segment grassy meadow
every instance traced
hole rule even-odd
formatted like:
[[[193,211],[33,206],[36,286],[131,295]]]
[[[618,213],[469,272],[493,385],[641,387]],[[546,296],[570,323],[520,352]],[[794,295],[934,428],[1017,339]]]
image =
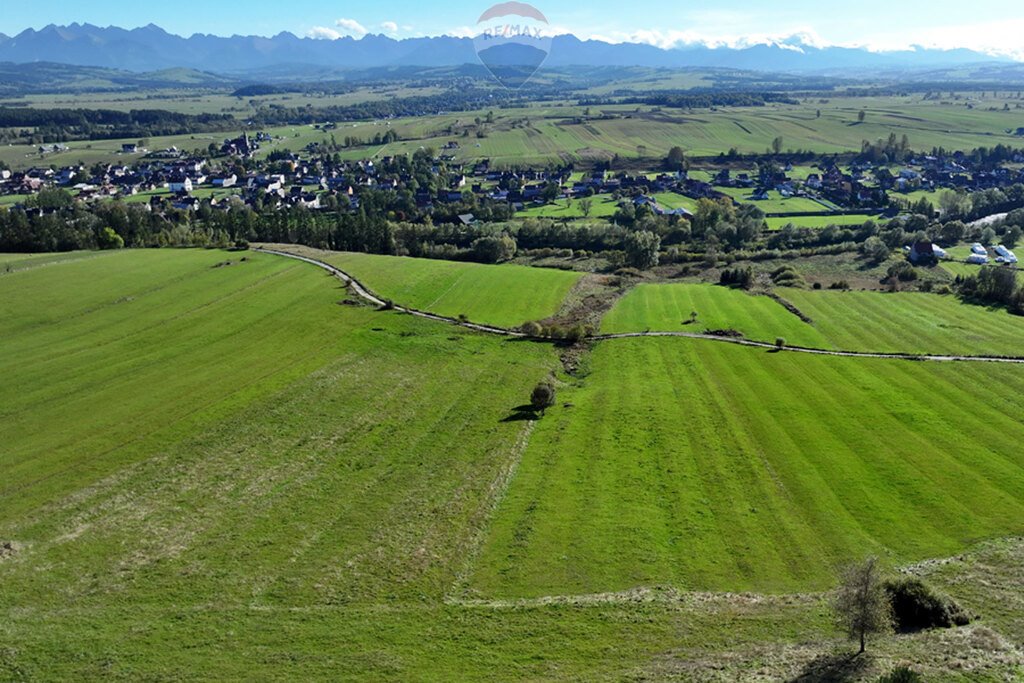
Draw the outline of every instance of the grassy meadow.
[[[560,399],[566,402],[538,425],[469,583],[480,595],[506,597],[617,591],[640,585],[671,585],[693,590],[788,592],[829,587],[835,566],[873,552],[896,564],[952,554],[965,545],[986,537],[1024,532],[1024,457],[1019,446],[1024,430],[1016,411],[1024,384],[1024,368],[946,365],[778,354],[695,340],[650,338],[602,342],[593,353],[588,376],[565,387]]]
[[[894,563],[957,554],[934,580],[986,617],[984,625],[941,635],[942,647],[923,635],[882,641],[866,665],[874,677],[901,661],[917,662],[935,680],[1008,681],[1024,664],[990,629],[1022,643],[1024,621],[999,607],[1013,599],[1012,585],[963,583],[980,572],[1013,578],[1024,558],[1024,544],[969,545],[988,537],[1022,532],[1024,471],[1018,446],[1024,428],[1015,415],[1024,369],[803,357],[691,340],[621,340],[598,343],[576,377],[561,376],[559,402],[539,423],[515,418],[535,383],[559,371],[557,349],[511,341],[366,306],[338,305],[351,296],[339,282],[312,265],[269,255],[188,249],[0,257],[18,270],[0,270],[0,444],[0,680],[690,680],[712,670],[716,680],[797,678],[839,642],[825,601],[837,564],[871,551]],[[482,267],[453,274],[450,263],[326,255],[391,294],[450,302],[487,318],[502,304],[527,318],[555,309],[573,281],[543,281],[558,271]],[[728,325],[791,321],[755,298],[715,289],[707,313]],[[504,291],[542,292],[525,301]]]
[[[282,249],[320,259],[353,276],[376,294],[404,306],[449,317],[464,315],[474,322],[510,328],[518,326],[527,321],[545,319],[557,313],[567,294],[581,277],[579,273],[514,265],[493,266],[469,263],[324,251],[292,246],[278,247]]]
[[[801,149],[823,154],[859,151],[863,142],[887,138],[891,132],[908,137],[914,149],[970,149],[1000,144],[1018,146],[1020,140],[1010,132],[1021,125],[1017,99],[991,98],[981,102],[924,100],[922,95],[844,98],[757,107],[722,107],[711,110],[679,110],[612,104],[593,109],[588,120],[584,108],[566,102],[538,103],[525,108],[497,109],[484,138],[463,138],[458,131],[489,111],[474,111],[381,121],[339,121],[337,131],[322,131],[310,126],[281,126],[266,130],[276,138],[260,150],[260,157],[284,148],[298,151],[310,143],[353,135],[367,140],[393,127],[403,139],[387,145],[343,149],[342,158],[353,159],[412,153],[427,146],[439,149],[451,141],[461,146],[454,153],[457,163],[488,159],[497,167],[527,164],[537,166],[568,162],[608,161],[617,155],[623,163],[649,167],[652,160],[662,159],[673,146],[682,146],[690,156],[715,156],[734,148],[742,154],[759,154],[770,148],[777,137],[783,137],[784,149]],[[40,156],[35,145],[0,146],[0,159],[16,169],[35,165],[134,161],[138,156],[120,154],[121,144],[135,139],[68,143],[70,151]],[[250,102],[209,94],[188,98],[160,100],[145,106],[178,109],[190,112],[234,113],[241,124],[250,113]],[[291,106],[332,104],[388,97],[389,93],[360,92],[332,97],[287,96],[264,98],[264,103]],[[204,149],[212,142],[221,143],[227,132],[150,138],[148,148]],[[100,96],[86,106],[122,108],[136,106],[138,102],[112,102]],[[865,122],[857,122],[861,108],[867,112]],[[791,199],[780,210],[793,210]],[[57,106],[41,99],[39,106]],[[1011,111],[1001,110],[1009,102]]]
[[[701,333],[706,330],[737,330],[749,339],[773,342],[779,337],[785,338],[789,344],[813,348],[830,348],[827,341],[819,332],[775,301],[765,296],[754,296],[743,291],[709,284],[644,284],[631,289],[604,318],[601,331],[606,334],[653,331]],[[698,314],[695,323],[688,324],[693,312]]]
[[[877,215],[863,214],[852,214],[850,215],[832,215],[789,217],[769,217],[765,219],[769,230],[780,230],[790,224],[800,228],[825,228],[831,225],[846,226],[860,226],[869,221],[881,222]]]
[[[779,290],[779,294],[813,320],[814,326],[832,348],[844,350],[928,354],[955,354],[1024,356],[1024,318],[1010,314],[1005,310],[962,303],[956,297],[922,293],[846,292],[790,290]]]

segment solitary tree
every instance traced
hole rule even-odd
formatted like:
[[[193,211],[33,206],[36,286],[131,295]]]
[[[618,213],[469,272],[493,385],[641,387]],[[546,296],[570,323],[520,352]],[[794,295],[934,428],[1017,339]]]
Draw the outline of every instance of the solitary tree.
[[[580,199],[578,204],[582,215],[587,219],[591,214],[593,206],[593,199],[589,197],[585,197]]]
[[[687,164],[684,151],[679,145],[671,148],[666,158],[666,166],[669,171],[681,171],[686,170]]]
[[[858,122],[863,123],[865,120],[867,115],[865,110],[861,110],[858,114]]]
[[[835,614],[839,625],[852,640],[859,640],[861,653],[865,652],[867,639],[870,635],[888,632],[892,627],[893,620],[891,606],[883,584],[881,567],[877,558],[871,557],[863,562],[849,566],[843,574],[842,582],[834,601]]]
[[[556,393],[554,388],[551,384],[545,383],[541,383],[536,386],[533,391],[531,397],[531,405],[534,411],[541,414],[543,416],[548,408],[552,407],[555,403],[556,397]]]
[[[550,203],[555,201],[561,195],[561,189],[558,184],[551,182],[546,185],[541,194],[544,201]]]
[[[772,150],[776,155],[780,154],[783,148],[784,143],[784,139],[780,136],[775,138],[772,143]]]

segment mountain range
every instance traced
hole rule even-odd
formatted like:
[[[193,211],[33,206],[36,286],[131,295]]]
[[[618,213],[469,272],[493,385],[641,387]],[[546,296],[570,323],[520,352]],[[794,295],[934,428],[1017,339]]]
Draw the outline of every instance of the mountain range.
[[[11,38],[0,33],[0,62],[23,63],[44,62],[123,69],[140,72],[182,67],[224,74],[287,67],[327,67],[357,70],[382,67],[443,67],[478,63],[472,39],[447,36],[401,39],[371,34],[359,39],[348,37],[333,40],[302,38],[284,31],[272,37],[195,35],[186,38],[168,33],[154,24],[132,30],[75,23],[67,26],[50,25],[40,30],[28,29]],[[661,68],[718,67],[774,72],[804,72],[827,73],[931,69],[972,64],[992,64],[1007,60],[965,49],[943,50],[921,48],[895,52],[874,52],[861,48],[811,46],[797,38],[736,48],[691,45],[668,49],[645,44],[600,42],[564,35],[554,38],[546,66],[635,66]]]

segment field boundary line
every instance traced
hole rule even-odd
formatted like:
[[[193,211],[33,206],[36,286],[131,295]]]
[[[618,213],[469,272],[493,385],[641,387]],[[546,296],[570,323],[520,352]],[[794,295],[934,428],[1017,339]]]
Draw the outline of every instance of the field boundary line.
[[[599,335],[588,338],[593,341],[609,341],[625,339],[650,337],[695,339],[755,348],[759,348],[782,353],[797,353],[836,357],[898,360],[928,362],[979,362],[1013,364],[1024,364],[1024,357],[942,354],[931,355],[927,354],[867,352],[862,352],[820,349],[787,345],[780,348],[774,344],[739,338],[725,337],[717,335],[667,331],[663,332],[646,331]]]
[[[707,341],[768,350],[783,353],[797,353],[832,357],[933,362],[973,362],[1024,365],[1024,357],[946,354],[922,354],[891,352],[863,352],[823,349],[788,345],[779,347],[772,343],[706,334],[664,331],[643,331],[622,333],[590,335],[585,340],[592,342],[600,342],[636,338],[678,338]],[[279,250],[254,246],[254,251],[295,259],[317,266],[327,271],[350,287],[357,295],[370,303],[383,308],[389,304],[349,274],[330,264],[314,258]],[[513,330],[466,321],[392,304],[395,311],[484,333],[546,343],[559,343],[558,339],[536,338]]]

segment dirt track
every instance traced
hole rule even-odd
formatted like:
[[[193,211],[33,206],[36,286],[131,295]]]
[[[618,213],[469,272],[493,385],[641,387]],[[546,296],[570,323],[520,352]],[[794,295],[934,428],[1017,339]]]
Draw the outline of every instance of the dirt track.
[[[773,352],[795,353],[848,358],[885,359],[925,362],[974,362],[1024,364],[1024,357],[1010,357],[959,355],[926,355],[899,353],[880,353],[833,350],[788,346],[781,348],[769,343],[736,338],[694,333],[645,331],[641,332],[589,336],[588,340],[597,342],[649,337],[693,339],[763,349]],[[355,294],[372,304],[381,307],[386,306],[386,302],[350,275],[327,263],[313,258],[278,250],[254,247],[255,251],[299,260],[320,267],[339,279],[352,289]],[[489,334],[517,338],[527,338],[522,332],[455,319],[395,305],[393,310],[426,319],[442,322]],[[545,338],[536,341],[552,342]]]

